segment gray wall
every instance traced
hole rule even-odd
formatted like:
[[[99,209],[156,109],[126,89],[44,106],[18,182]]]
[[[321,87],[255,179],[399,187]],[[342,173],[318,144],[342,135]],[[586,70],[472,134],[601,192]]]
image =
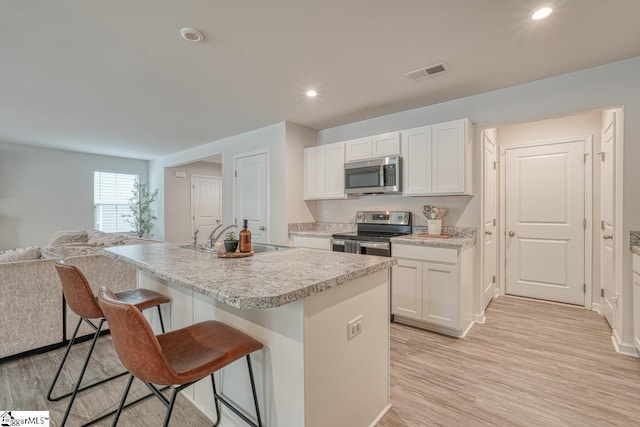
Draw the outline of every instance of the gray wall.
[[[0,143],[0,250],[33,245],[44,246],[55,231],[69,229],[85,229],[93,227],[93,174],[95,170],[138,174],[143,182],[147,182],[148,172],[148,161],[136,160],[47,149]]]

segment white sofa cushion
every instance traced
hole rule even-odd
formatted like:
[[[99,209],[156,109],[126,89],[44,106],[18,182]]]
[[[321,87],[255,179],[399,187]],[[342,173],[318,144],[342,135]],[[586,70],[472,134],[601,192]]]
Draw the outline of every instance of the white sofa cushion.
[[[64,244],[75,243],[86,243],[88,239],[87,230],[67,230],[65,231],[59,231],[54,233],[51,238],[47,246],[55,246]]]
[[[30,246],[26,248],[18,248],[0,252],[0,263],[8,262],[36,260],[42,258],[41,248],[37,246]]]

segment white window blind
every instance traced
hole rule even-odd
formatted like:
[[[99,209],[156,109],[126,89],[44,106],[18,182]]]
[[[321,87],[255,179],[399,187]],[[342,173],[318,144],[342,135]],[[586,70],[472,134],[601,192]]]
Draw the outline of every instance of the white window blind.
[[[132,197],[132,192],[135,184],[138,180],[138,175],[95,171],[94,174],[94,228],[106,232],[114,232],[119,233],[135,231],[134,226],[127,222],[127,217],[131,217],[131,211],[128,204],[128,200]]]

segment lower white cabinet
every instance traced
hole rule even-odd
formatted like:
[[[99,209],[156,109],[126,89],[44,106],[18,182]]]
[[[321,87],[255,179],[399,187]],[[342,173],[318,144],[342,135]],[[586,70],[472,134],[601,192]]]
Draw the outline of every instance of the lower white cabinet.
[[[392,268],[392,312],[395,321],[462,338],[473,324],[472,301],[472,289],[474,249],[470,247],[461,249],[392,244],[392,256],[398,258],[398,264]]]
[[[640,353],[640,256],[634,253],[633,258],[633,298],[634,304],[633,304],[634,334],[634,343],[636,348]]]
[[[297,247],[301,247],[314,249],[331,250],[331,237],[311,236],[305,236],[293,235],[291,239],[292,241],[292,246]]]

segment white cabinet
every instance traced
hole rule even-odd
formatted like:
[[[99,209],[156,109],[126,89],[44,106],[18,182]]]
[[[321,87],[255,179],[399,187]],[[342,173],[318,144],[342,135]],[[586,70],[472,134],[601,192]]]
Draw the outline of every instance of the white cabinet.
[[[297,247],[301,247],[314,249],[331,250],[331,238],[327,236],[328,237],[314,236],[305,236],[293,235],[291,241],[292,239],[292,246]]]
[[[412,196],[443,194],[472,194],[471,181],[471,155],[472,127],[468,119],[459,120],[406,130],[401,132],[401,150],[403,154],[403,195]]]
[[[473,247],[461,249],[392,244],[392,256],[398,257],[398,264],[392,268],[392,312],[395,321],[458,337],[464,337],[473,324],[472,301],[472,291],[474,252]]]
[[[636,348],[640,353],[640,256],[634,253],[633,258],[633,301],[634,339],[634,343]]]
[[[400,132],[392,132],[373,136],[355,139],[349,141],[345,141],[345,158],[347,162],[366,160],[382,157],[395,156],[400,154]]]
[[[307,148],[304,151],[304,200],[327,199],[335,199],[346,198],[344,187],[344,142],[330,144]]]

